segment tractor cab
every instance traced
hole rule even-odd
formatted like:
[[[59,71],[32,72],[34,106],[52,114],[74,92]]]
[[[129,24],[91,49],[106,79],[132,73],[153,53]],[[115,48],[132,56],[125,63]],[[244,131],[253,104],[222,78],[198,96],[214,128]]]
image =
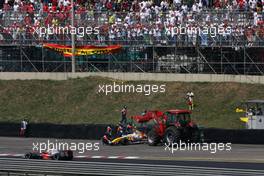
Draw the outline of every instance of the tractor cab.
[[[244,113],[244,117],[241,117],[240,120],[245,123],[246,128],[249,129],[264,129],[264,100],[250,100],[242,103],[244,110],[239,108],[236,109],[236,112]]]
[[[182,127],[186,127],[191,121],[191,111],[187,110],[170,110],[164,113],[166,114],[164,114],[167,118],[167,126],[170,125],[177,125]]]

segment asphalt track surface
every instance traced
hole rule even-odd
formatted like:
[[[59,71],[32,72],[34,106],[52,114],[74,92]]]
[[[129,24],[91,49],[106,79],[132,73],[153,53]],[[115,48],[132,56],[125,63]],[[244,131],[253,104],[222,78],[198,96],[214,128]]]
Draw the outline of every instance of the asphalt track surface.
[[[107,146],[103,145],[98,141],[85,140],[53,139],[19,138],[0,137],[0,171],[9,170],[26,171],[42,171],[40,173],[58,171],[55,173],[68,174],[77,174],[106,175],[175,175],[176,172],[179,175],[264,175],[264,145],[253,145],[231,144],[231,151],[218,151],[214,154],[209,151],[192,151],[188,150],[182,151],[174,151],[174,153],[168,150],[165,150],[166,146],[161,146],[151,147],[146,144],[142,144],[123,146]],[[25,153],[33,150],[33,144],[48,143],[48,141],[54,143],[58,142],[71,143],[99,143],[99,150],[90,150],[83,153],[79,150],[74,153],[74,161],[53,161],[31,160],[20,159]]]

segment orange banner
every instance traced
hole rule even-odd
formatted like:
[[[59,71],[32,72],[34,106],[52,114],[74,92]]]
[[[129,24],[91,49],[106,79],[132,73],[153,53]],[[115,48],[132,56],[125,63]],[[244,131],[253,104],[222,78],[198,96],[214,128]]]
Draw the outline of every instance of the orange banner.
[[[110,54],[114,53],[118,51],[122,48],[121,45],[100,46],[99,46],[88,45],[84,46],[76,46],[75,49],[75,56],[90,55],[106,54]],[[72,55],[72,50],[71,46],[68,46],[56,44],[50,44],[46,43],[48,44],[43,44],[43,47],[46,48],[50,49],[63,54],[66,57],[71,57]]]

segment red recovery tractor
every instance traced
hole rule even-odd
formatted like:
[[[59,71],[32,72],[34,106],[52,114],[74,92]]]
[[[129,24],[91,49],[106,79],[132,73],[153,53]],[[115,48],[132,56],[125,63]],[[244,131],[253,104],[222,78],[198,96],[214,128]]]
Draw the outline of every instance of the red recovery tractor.
[[[169,145],[173,143],[178,143],[180,140],[184,142],[192,142],[194,143],[203,142],[203,133],[201,129],[191,120],[191,111],[187,110],[181,110],[175,109],[177,110],[169,110],[164,112],[160,111],[148,111],[143,115],[132,116],[131,118],[138,123],[147,123],[153,121],[155,125],[151,127],[147,133],[148,145],[154,146],[162,142],[164,142]]]

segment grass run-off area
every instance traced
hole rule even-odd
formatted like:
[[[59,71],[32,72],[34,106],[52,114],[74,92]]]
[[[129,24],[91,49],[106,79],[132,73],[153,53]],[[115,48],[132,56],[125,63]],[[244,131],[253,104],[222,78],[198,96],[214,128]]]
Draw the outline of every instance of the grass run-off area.
[[[194,83],[172,82],[165,82],[135,81],[123,82],[123,84],[144,85],[149,84],[166,85],[166,93],[153,93],[147,96],[142,93],[113,93],[106,95],[102,93],[98,93],[99,85],[117,83],[122,84],[122,81],[96,77],[72,79],[64,81],[36,80],[28,80],[24,81],[20,80],[4,81],[0,81],[0,121],[9,122],[19,122],[25,117],[29,122],[40,123],[77,124],[99,123],[108,124],[117,123],[120,119],[120,111],[123,105],[128,105],[128,116],[139,114],[146,109],[159,110],[176,109],[187,108],[185,97],[188,91],[193,91],[195,95],[194,99],[195,107],[192,116],[197,123],[205,127],[230,128],[243,128],[243,124],[238,118],[243,115],[235,112],[235,108],[242,101],[250,99],[264,99],[264,85],[232,83]]]

